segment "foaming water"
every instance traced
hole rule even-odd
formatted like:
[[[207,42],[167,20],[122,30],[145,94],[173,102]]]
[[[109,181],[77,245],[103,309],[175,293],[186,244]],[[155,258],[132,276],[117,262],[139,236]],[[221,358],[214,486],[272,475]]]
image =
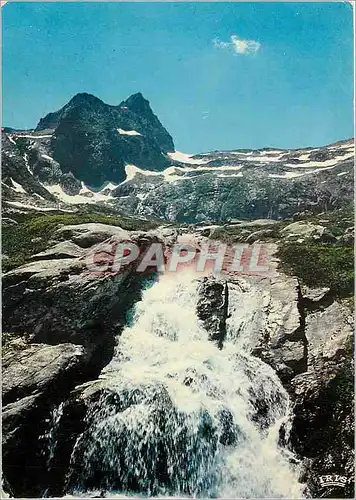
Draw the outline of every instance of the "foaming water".
[[[132,324],[122,332],[114,358],[102,373],[98,391],[99,396],[94,399],[87,417],[87,430],[78,438],[72,456],[68,490],[73,494],[81,494],[97,490],[110,497],[123,498],[133,496],[238,498],[302,498],[302,491],[296,472],[288,462],[287,453],[278,445],[279,427],[288,417],[289,397],[272,369],[259,360],[251,356],[229,335],[222,350],[208,340],[208,334],[200,325],[196,315],[197,282],[189,272],[164,276],[155,284],[144,292],[142,300],[136,306]],[[245,302],[240,305],[248,310],[249,305]]]

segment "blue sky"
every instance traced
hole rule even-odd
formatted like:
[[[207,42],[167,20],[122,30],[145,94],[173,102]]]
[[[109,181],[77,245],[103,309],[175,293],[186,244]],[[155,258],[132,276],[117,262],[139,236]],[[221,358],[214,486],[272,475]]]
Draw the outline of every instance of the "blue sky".
[[[42,116],[61,107],[77,92],[90,92],[110,104],[116,104],[139,90],[150,100],[153,109],[173,137],[178,150],[190,153],[208,150],[275,146],[288,148],[325,144],[353,136],[353,34],[351,6],[344,3],[55,3],[9,3],[3,9],[3,125],[18,128],[33,128]]]

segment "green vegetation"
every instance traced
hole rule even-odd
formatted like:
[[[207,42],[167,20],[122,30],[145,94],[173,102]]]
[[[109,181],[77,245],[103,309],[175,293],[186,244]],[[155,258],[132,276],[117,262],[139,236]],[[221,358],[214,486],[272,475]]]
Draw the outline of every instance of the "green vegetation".
[[[248,225],[249,221],[245,221],[235,225],[228,223],[224,223],[213,231],[212,238],[231,244],[239,242],[245,242],[248,237],[253,233],[258,232],[256,239],[263,241],[269,241],[271,242],[286,238],[286,235],[282,231],[285,227],[292,223],[297,221],[324,226],[329,233],[336,237],[343,235],[346,229],[352,227],[354,223],[354,212],[352,206],[347,206],[342,208],[316,214],[310,213],[305,213],[295,216],[291,219],[286,219],[278,221],[273,221],[269,224],[253,225]]]
[[[273,241],[281,237],[281,229],[291,222],[290,221],[286,222],[276,223],[269,225],[265,225],[249,227],[236,225],[237,226],[223,226],[216,228],[210,236],[213,239],[229,244],[244,242],[251,234],[259,232],[258,239],[261,241]]]
[[[285,272],[297,276],[302,284],[312,287],[330,287],[332,295],[336,297],[349,297],[353,295],[354,291],[354,257],[352,245],[345,245],[322,243],[316,243],[306,242],[302,243],[292,242],[283,242],[280,246],[277,255],[280,260],[280,269]]]
[[[353,225],[354,223],[354,208],[352,204],[350,204],[338,209],[334,209],[329,211],[323,212],[316,214],[302,214],[293,218],[295,221],[299,220],[301,221],[310,222],[314,224],[319,224],[325,226],[328,230],[332,232],[332,228],[345,229]]]
[[[122,216],[115,216],[105,215],[98,213],[80,213],[82,214],[64,215],[22,214],[17,217],[18,224],[9,226],[2,227],[2,250],[6,257],[3,261],[3,272],[6,272],[27,262],[32,255],[48,248],[49,243],[55,232],[61,225],[69,225],[87,223],[99,223],[108,224],[121,227],[127,230],[148,230],[153,229],[158,226],[158,222],[141,219]]]

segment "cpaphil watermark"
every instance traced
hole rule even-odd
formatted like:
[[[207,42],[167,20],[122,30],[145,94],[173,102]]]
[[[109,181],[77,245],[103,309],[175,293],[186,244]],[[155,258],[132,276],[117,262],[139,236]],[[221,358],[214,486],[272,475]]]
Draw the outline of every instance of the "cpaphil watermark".
[[[131,241],[117,242],[112,240],[94,247],[86,256],[86,264],[89,271],[96,274],[116,274],[132,268],[138,273],[146,274],[154,271],[160,273],[175,273],[189,268],[200,274],[212,273],[217,274],[266,276],[272,273],[271,258],[271,246],[267,244],[250,244],[244,243],[229,245],[213,241],[198,245],[187,243],[177,243],[167,247],[158,241],[143,246]]]

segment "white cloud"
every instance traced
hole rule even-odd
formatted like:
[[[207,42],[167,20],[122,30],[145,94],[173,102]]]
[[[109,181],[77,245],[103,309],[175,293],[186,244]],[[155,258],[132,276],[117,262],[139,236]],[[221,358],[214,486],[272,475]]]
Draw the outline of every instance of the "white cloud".
[[[261,45],[258,41],[244,39],[240,39],[237,35],[231,35],[230,42],[226,42],[215,39],[213,42],[215,47],[223,49],[231,49],[234,53],[238,54],[249,55],[254,54],[260,49]]]

